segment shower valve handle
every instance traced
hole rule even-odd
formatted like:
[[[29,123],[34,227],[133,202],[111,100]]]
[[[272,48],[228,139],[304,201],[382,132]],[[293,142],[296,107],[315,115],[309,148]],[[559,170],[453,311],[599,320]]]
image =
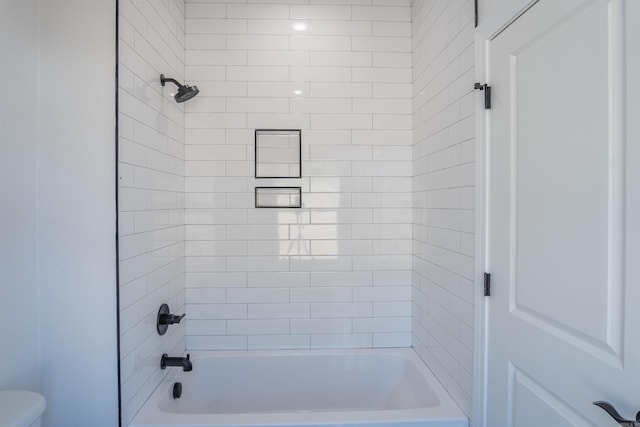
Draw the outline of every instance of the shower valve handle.
[[[630,420],[624,419],[610,403],[603,401],[596,401],[592,403],[599,407],[609,414],[620,426],[625,427],[640,427],[640,411],[636,415],[636,420]]]
[[[185,316],[185,314],[179,315],[170,314],[170,310],[167,304],[162,304],[158,312],[156,323],[156,328],[159,335],[163,335],[167,332],[169,325],[180,323],[180,322]]]
[[[186,314],[179,315],[167,314],[161,314],[160,316],[159,323],[162,324],[170,325],[178,323],[184,318]]]

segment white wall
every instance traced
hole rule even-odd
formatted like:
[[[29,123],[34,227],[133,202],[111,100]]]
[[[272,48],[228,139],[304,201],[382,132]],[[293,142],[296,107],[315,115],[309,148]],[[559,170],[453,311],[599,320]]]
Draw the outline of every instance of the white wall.
[[[163,88],[160,83],[160,73],[183,82],[184,74],[184,3],[180,0],[159,2],[120,0],[119,41],[119,139],[120,326],[123,425],[128,423],[168,371],[159,369],[161,354],[181,355],[185,348],[185,323],[169,327],[167,334],[160,336],[156,331],[157,310],[162,303],[168,303],[173,313],[184,314],[184,113],[183,104],[177,104],[172,96],[177,87],[169,83]]]
[[[475,121],[476,95],[473,89],[474,79],[474,0],[414,0],[413,5],[413,60],[414,66],[413,89],[413,173],[414,248],[413,267],[413,346],[465,412],[470,415],[471,405],[473,362],[474,308],[475,159]]]
[[[39,272],[42,390],[48,402],[44,420],[45,426],[112,427],[117,425],[117,369],[115,219],[115,3],[98,0],[67,0],[55,2],[42,1],[40,7],[40,98],[31,102],[39,102],[38,207]]]
[[[37,283],[37,156],[37,129],[38,63],[39,20],[37,0],[3,0],[0,4],[0,81],[5,82],[3,92],[5,101],[0,104],[0,264],[0,298],[3,308],[4,327],[0,328],[0,389],[21,388],[40,391]]]
[[[186,80],[200,88],[200,95],[186,104],[186,170],[187,348],[192,349],[229,349],[411,346],[411,29],[409,0],[346,0],[337,2],[292,0],[241,4],[231,0],[214,3],[187,1]],[[254,179],[254,132],[256,128],[302,129],[302,179],[258,180]],[[254,209],[254,188],[261,185],[302,186],[302,209]],[[304,31],[293,30],[293,23],[304,23]]]

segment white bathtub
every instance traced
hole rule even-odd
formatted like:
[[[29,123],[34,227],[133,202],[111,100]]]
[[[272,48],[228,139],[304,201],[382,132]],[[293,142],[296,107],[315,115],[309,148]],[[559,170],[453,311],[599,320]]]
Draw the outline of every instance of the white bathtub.
[[[330,425],[393,427],[407,426],[454,427],[468,427],[468,420],[412,349],[376,349],[368,350],[210,352],[190,352],[194,371],[183,372],[177,368],[162,382],[130,424],[131,427],[161,427],[284,426],[288,427]],[[181,381],[183,388],[182,398],[172,398],[173,383]]]

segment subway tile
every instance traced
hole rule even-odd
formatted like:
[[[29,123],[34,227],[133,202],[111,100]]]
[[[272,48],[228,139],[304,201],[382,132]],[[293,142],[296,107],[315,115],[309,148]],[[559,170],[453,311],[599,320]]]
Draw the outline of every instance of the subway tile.
[[[247,127],[255,129],[309,129],[310,125],[310,117],[308,114],[290,113],[289,114],[279,113],[268,114],[264,113],[249,113],[247,116]]]
[[[267,256],[275,254],[283,256],[310,255],[311,251],[310,246],[310,242],[302,240],[292,241],[275,241],[262,240],[258,241],[249,241],[248,255],[255,256]]]
[[[186,340],[187,350],[244,350],[248,349],[247,338],[246,336],[188,336]]]
[[[371,209],[364,209],[351,208],[347,209],[314,209],[311,213],[311,222],[314,224],[357,224],[361,223],[370,224],[373,222],[373,213]]]
[[[373,312],[372,307],[372,303],[366,302],[355,302],[353,303],[311,303],[311,317],[316,318],[320,317],[341,318],[372,317]]]
[[[373,333],[373,346],[382,348],[387,347],[393,348],[398,347],[407,347],[411,346],[412,342],[411,332],[405,332],[401,333],[395,332],[393,333]]]
[[[335,19],[337,20],[325,21],[315,20],[310,22],[310,35],[326,35],[359,36],[370,36],[372,31],[370,22],[364,21],[359,22],[353,21],[342,21]]]
[[[241,192],[246,191],[246,180],[241,177],[186,177],[184,183],[186,191],[189,193],[215,192],[225,190],[229,192]]]
[[[291,290],[291,302],[348,302],[352,301],[352,292],[350,288],[338,287],[339,288],[325,287],[319,288],[299,288]]]
[[[226,40],[224,35],[208,34],[187,34],[185,40],[185,49],[191,49],[202,50],[209,49],[216,50],[225,49],[225,40]]]
[[[352,10],[354,20],[379,21],[388,21],[411,22],[411,8],[407,7],[394,7],[372,6],[353,6]]]
[[[362,67],[353,69],[353,82],[394,83],[411,83],[412,79],[412,73],[410,68],[398,68],[380,67],[372,68]]]
[[[247,214],[250,224],[272,224],[277,223],[281,225],[288,224],[305,224],[310,223],[310,214],[308,211],[295,209],[285,210],[256,209],[247,211]]]
[[[290,80],[296,82],[296,81],[307,82],[351,82],[351,69],[346,67],[295,67],[290,69]]]
[[[187,335],[192,336],[205,336],[226,335],[226,320],[194,320],[186,319],[186,331]]]
[[[363,162],[365,161],[354,161],[352,164],[352,176],[381,176],[386,177],[411,176],[411,162],[397,162],[375,161]]]
[[[411,22],[373,22],[373,36],[409,37],[411,36]]]
[[[372,116],[367,114],[316,114],[311,116],[311,127],[315,129],[333,129],[337,130],[342,129],[371,129],[373,125]]]
[[[305,271],[309,272],[322,271],[347,271],[352,270],[352,262],[351,257],[344,256],[340,257],[330,256],[292,256],[290,259],[290,267],[291,271]]]
[[[352,50],[356,51],[377,52],[402,52],[411,53],[411,39],[406,37],[384,37],[374,36],[370,37],[354,36],[351,43]]]
[[[219,145],[189,145],[185,147],[185,160],[242,160],[246,159],[246,150],[241,146]]]
[[[185,133],[188,144],[186,145],[209,144],[222,144],[225,139],[225,129],[204,129],[186,129]]]
[[[251,81],[266,82],[289,81],[289,71],[287,67],[275,66],[271,67],[259,66],[252,66],[248,67],[227,67],[227,79],[231,81]],[[243,56],[246,61],[246,53],[242,52]]]
[[[289,261],[288,257],[264,256],[248,256],[244,257],[226,257],[226,267],[227,271],[289,271]]]
[[[310,146],[319,144],[340,145],[351,144],[351,130],[318,130],[310,129],[305,131],[303,136],[304,140],[304,143]]]
[[[309,83],[301,82],[248,82],[248,97],[278,97],[285,98],[304,97],[309,95]]]
[[[268,5],[254,4],[227,4],[227,18],[234,18],[265,19],[289,19],[289,5],[273,4]]]
[[[352,109],[351,100],[347,99],[341,99],[319,98],[315,99],[303,98],[292,98],[290,101],[290,109],[292,113],[351,113]]]
[[[330,192],[334,193],[341,192],[345,193],[354,192],[368,192],[372,191],[372,177],[311,177],[310,182],[310,187],[312,192]],[[366,152],[371,149],[368,147],[364,147]],[[311,147],[311,151],[313,151],[315,147]],[[357,148],[355,147],[347,147],[350,148]]]
[[[256,273],[252,272],[248,274],[248,285],[254,288],[263,287],[285,287],[289,288],[308,287],[310,284],[310,275],[306,272],[258,272]]]
[[[206,257],[191,257],[187,258],[186,263],[186,267],[188,271],[193,272],[220,272],[225,271],[225,257]]]
[[[375,82],[377,83],[373,83],[373,98],[402,98],[406,99],[411,97],[411,84],[407,83],[379,83]]]
[[[311,160],[372,160],[372,151],[370,147],[362,146],[313,146],[310,151],[310,156]],[[340,189],[341,191],[345,191],[344,189]]]
[[[248,348],[252,350],[267,349],[308,349],[310,346],[310,335],[297,335],[292,334],[288,335],[264,335],[248,336]]]
[[[243,319],[247,318],[247,304],[190,304],[188,316],[190,321],[191,319],[197,320],[199,319],[208,320]]]
[[[253,98],[227,98],[226,103],[226,111],[231,112],[266,113],[285,113],[289,112],[289,100],[284,98]],[[234,159],[225,158],[225,160],[232,160]],[[237,147],[243,149],[245,147]]]
[[[198,288],[196,289],[186,289],[185,292],[186,303],[190,304],[194,303],[199,304],[224,303],[226,302],[226,289],[206,288]]]
[[[388,239],[386,240],[374,240],[372,248],[372,254],[377,255],[412,255],[412,248],[411,241],[407,239]]]
[[[271,46],[261,51],[248,51],[248,65],[253,66],[308,66],[310,61],[308,52],[300,51],[280,51],[274,50]],[[295,95],[303,95],[304,91]]]
[[[406,129],[411,127],[412,122],[412,118],[410,115],[390,114],[373,114],[373,129]]]
[[[308,22],[302,22],[290,20],[279,20],[271,19],[267,20],[263,19],[248,20],[248,34],[255,34],[265,35],[274,34],[287,35],[299,33],[303,34],[308,33]],[[299,29],[300,27],[295,24],[303,24],[306,28],[301,31],[294,29],[294,26]]]
[[[361,318],[353,319],[353,333],[376,333],[411,332],[411,317],[381,317],[379,318]]]
[[[357,272],[359,271],[335,272],[320,272],[314,271],[310,273],[310,282],[311,286],[371,286],[373,282],[372,277],[372,273],[369,271]]]
[[[406,146],[377,146],[373,148],[373,159],[376,160],[399,161],[410,161],[412,156],[412,151],[410,147]],[[408,183],[404,186],[400,187],[395,188],[411,188]],[[382,180],[385,180],[389,178],[379,178]]]
[[[294,35],[290,37],[290,49],[298,51],[351,51],[351,37],[345,36],[324,36],[302,35]]]
[[[193,102],[189,103],[185,109],[187,113],[225,112],[225,106],[224,99],[204,96],[196,98]]]
[[[247,242],[213,241],[187,241],[185,244],[185,256],[189,257],[194,256],[240,256],[247,255]]]
[[[208,19],[196,18],[192,19],[186,18],[186,34],[218,34],[222,35],[233,34],[247,34],[247,21],[243,19]]]
[[[289,334],[289,320],[285,319],[262,319],[258,320],[231,320],[227,321],[227,335],[264,335],[285,334]]]
[[[378,286],[372,287],[361,287],[353,289],[353,296],[355,302],[364,301],[388,302],[395,301],[411,301],[412,295],[412,290],[410,286],[390,286],[388,287]]]
[[[227,290],[227,303],[276,303],[289,302],[289,290],[285,288],[236,288]]]
[[[282,35],[226,35],[226,48],[229,50],[254,50],[271,51],[288,50],[289,46],[289,37]]]
[[[186,275],[186,286],[189,288],[193,288],[216,287],[220,288],[243,287],[247,286],[247,272],[219,272],[209,273],[187,272]]]
[[[306,318],[310,317],[310,303],[290,303],[286,304],[248,304],[248,319],[271,319],[294,318]]]
[[[224,239],[226,234],[226,228],[222,225],[185,225],[185,238],[188,240],[220,240]]]
[[[186,115],[185,120],[185,126],[194,129],[209,129],[242,128],[246,128],[247,124],[247,118],[246,114],[240,113],[191,113]]]
[[[351,20],[351,6],[326,5],[318,6],[295,5],[291,5],[290,9],[291,19],[327,20]]]
[[[247,62],[246,53],[242,51],[220,50],[189,50],[185,52],[185,61],[191,65],[200,66],[220,66],[245,65]]]
[[[351,236],[351,225],[290,225],[290,239],[329,239],[333,240],[338,239],[349,239]]]
[[[372,96],[372,85],[369,83],[330,83],[312,82],[310,88],[309,95],[314,98],[367,98]]]
[[[316,318],[311,319],[291,319],[290,323],[291,333],[294,334],[348,334],[352,332],[352,319],[345,319],[341,318],[337,319],[333,318],[322,319]]]
[[[311,337],[311,348],[368,348],[372,347],[372,334],[313,334]]]
[[[390,114],[411,114],[411,102],[407,99],[353,99],[353,113],[367,113]]]
[[[412,64],[412,61],[410,53],[403,53],[381,52],[373,52],[373,67],[400,68],[410,68]]]
[[[411,145],[411,131],[403,130],[360,130],[354,129],[352,132],[352,143],[360,145]]]
[[[187,2],[185,5],[186,18],[226,18],[227,8],[226,4],[206,3],[197,3]]]

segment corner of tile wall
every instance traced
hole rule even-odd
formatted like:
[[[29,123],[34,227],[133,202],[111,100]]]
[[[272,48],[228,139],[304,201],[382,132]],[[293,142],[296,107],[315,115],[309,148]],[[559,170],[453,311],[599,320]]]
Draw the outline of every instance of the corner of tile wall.
[[[473,364],[475,205],[475,94],[473,90],[474,78],[474,0],[444,1],[425,0],[413,2],[412,12],[413,26],[413,202],[413,346],[467,415],[471,410]]]
[[[159,77],[161,73],[178,80],[184,80],[184,1],[144,2],[119,0],[119,133],[118,137],[119,201],[119,284],[122,424],[127,425],[168,371],[159,370],[160,355],[166,353],[180,355],[185,349],[185,324],[171,326],[167,334],[161,337],[156,331],[156,316],[161,303],[168,303],[173,313],[182,313],[185,309],[184,206],[184,108],[173,101],[171,85],[161,87]]]

